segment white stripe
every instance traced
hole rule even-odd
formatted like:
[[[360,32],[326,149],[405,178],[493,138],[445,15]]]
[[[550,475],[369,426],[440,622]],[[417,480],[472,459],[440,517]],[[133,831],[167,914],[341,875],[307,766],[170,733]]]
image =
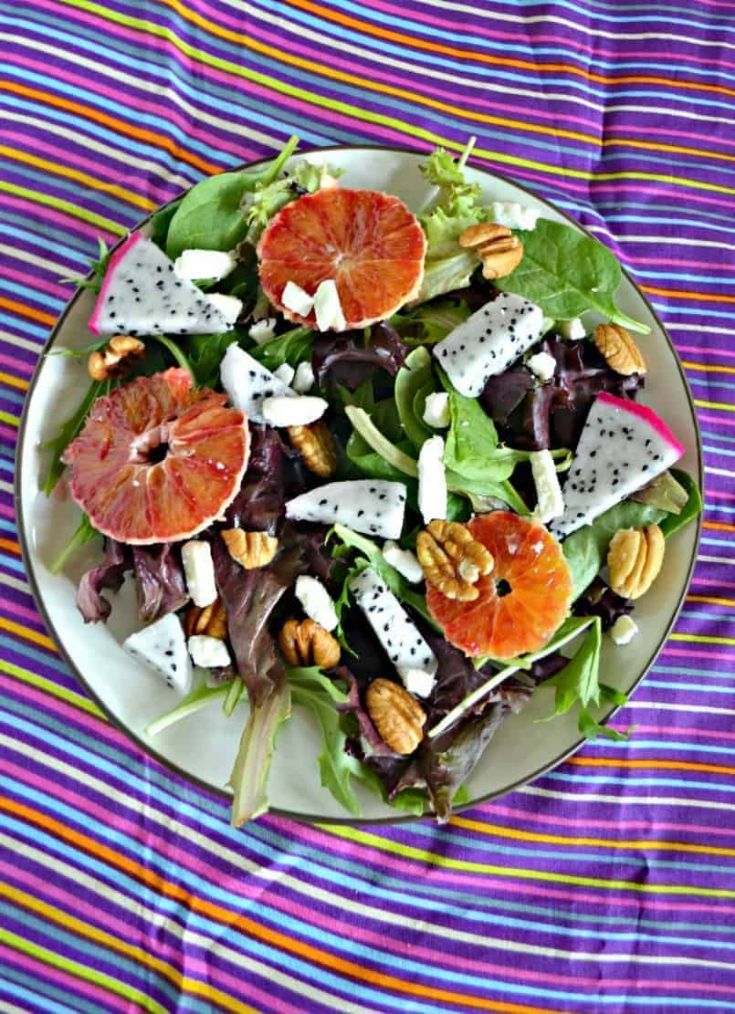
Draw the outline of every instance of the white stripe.
[[[694,712],[708,714],[714,714],[735,715],[735,709],[717,707],[706,705],[693,705],[689,704],[683,705],[654,701],[640,702],[633,699],[627,703],[626,708],[631,708],[643,710],[659,710],[681,712]]]
[[[704,114],[694,109],[687,110],[684,105],[678,105],[668,108],[656,105],[656,116],[665,115],[673,117],[678,120],[685,119],[692,119],[696,121],[707,121],[720,124],[735,125],[735,118]],[[609,112],[626,112],[643,113],[650,115],[652,107],[632,104],[624,103],[606,107]]]
[[[43,339],[39,339],[35,341],[30,340],[16,336],[4,330],[0,330],[0,341],[6,342],[10,344],[34,353],[39,353],[43,346]]]
[[[506,14],[448,0],[420,0],[427,6],[439,8],[443,11],[451,10],[484,18],[488,20],[505,22],[517,26],[519,22],[525,24],[555,24],[592,36],[616,41],[631,40],[661,40],[665,39],[693,45],[730,48],[735,48],[735,44],[722,43],[718,41],[708,41],[689,35],[679,35],[671,33],[606,31],[601,29],[594,29],[578,20],[570,20],[562,17],[545,15],[525,16],[516,13]],[[605,17],[605,15],[595,11],[595,17]],[[696,22],[704,29],[709,25]]]
[[[400,926],[400,919],[388,912],[360,902],[354,897],[344,899],[313,884],[305,884],[279,869],[261,868],[234,850],[221,845],[172,818],[162,815],[148,799],[146,806],[146,817],[163,826],[168,835],[176,834],[250,875],[266,881],[275,881],[306,897],[310,908],[316,899],[331,907],[343,909],[349,922],[359,915],[367,918]],[[95,790],[108,805],[113,801],[138,814],[140,801],[130,797],[92,775],[56,758],[51,762],[46,753],[24,742],[22,751],[24,762],[34,761],[39,767],[53,766],[53,771]],[[615,963],[632,961],[641,964],[681,964],[702,967],[732,967],[726,962],[714,962],[680,956],[662,959],[654,955],[607,954],[594,952],[570,951],[524,943],[524,949],[536,955],[566,960]],[[441,948],[450,939],[487,949],[517,953],[518,941],[483,936],[429,923],[419,918],[411,920],[412,932],[437,937]],[[19,745],[14,738],[0,734],[0,743],[10,750],[19,751]],[[515,872],[511,865],[506,868],[511,875]]]
[[[10,587],[17,591],[29,594],[30,590],[28,584],[21,579],[2,573],[0,573],[0,584]]]
[[[676,246],[710,247],[718,250],[723,249],[735,250],[735,244],[730,244],[719,240],[713,241],[706,241],[699,238],[693,238],[689,239],[678,236],[674,239],[670,236],[644,236],[632,234],[624,236],[626,245],[639,244],[654,244],[658,245],[669,244]],[[703,222],[696,222],[697,228],[707,224]],[[696,223],[691,223],[693,227]]]
[[[526,786],[516,790],[524,794],[549,798],[572,801],[576,803],[600,802],[621,805],[638,804],[645,807],[650,805],[679,806],[687,810],[694,808],[709,809],[717,811],[735,811],[735,804],[729,804],[718,801],[709,801],[695,798],[641,796],[633,796],[627,793],[623,796],[610,795],[599,793],[584,793],[576,790],[568,792],[544,789],[533,786]],[[696,710],[690,708],[684,710]]]
[[[6,244],[0,244],[0,254],[4,254],[7,256],[41,268],[47,271],[54,273],[58,276],[68,274],[69,268],[26,251],[12,247]]]
[[[14,121],[38,128],[45,135],[54,135],[65,139],[78,146],[124,163],[128,167],[152,174],[184,189],[188,189],[192,185],[190,181],[179,175],[170,173],[165,167],[135,155],[131,152],[115,148],[93,139],[82,133],[51,121],[5,109],[2,113],[3,121]]]
[[[13,484],[5,480],[0,479],[0,490],[7,493],[14,494],[14,488]]]
[[[705,465],[705,472],[707,473],[729,477],[735,477],[735,471],[718,468],[710,465]]]
[[[705,325],[681,323],[669,323],[666,327],[670,330],[677,330],[690,332],[715,333],[728,335],[735,334],[735,328],[730,328],[712,325]],[[706,348],[701,350],[702,353],[709,351],[716,353],[717,349],[707,350]]]
[[[110,902],[138,918],[142,916],[150,926],[167,932],[200,948],[207,953],[216,953],[236,966],[258,974],[267,980],[272,980],[300,996],[312,998],[334,1009],[335,994],[325,992],[259,961],[228,947],[218,939],[198,932],[189,927],[183,928],[170,917],[155,909],[148,908],[138,897],[130,897],[115,889],[112,885],[102,882],[75,866],[71,866],[59,857],[50,855],[25,842],[0,832],[0,841],[8,850],[8,854],[15,853],[22,854],[50,871],[51,877],[55,871],[65,876],[72,882],[99,896],[102,901],[100,908],[101,913]],[[354,1014],[370,1009],[361,1004],[353,1004],[339,997],[339,1009]],[[104,929],[104,914],[99,920]]]
[[[119,65],[109,66],[102,62],[87,58],[75,51],[72,57],[66,50],[9,32],[0,32],[0,41],[4,40],[10,42],[12,46],[25,46],[36,52],[48,53],[55,58],[92,71],[94,75],[102,75],[112,79],[117,84],[127,84],[153,95],[157,98],[164,98],[172,102],[187,114],[192,124],[205,123],[217,128],[225,130],[236,137],[244,137],[272,148],[279,148],[281,143],[279,139],[260,130],[243,126],[242,122],[224,119],[221,114],[210,114],[193,106],[174,90],[160,85],[152,81],[124,72]],[[162,107],[162,118],[165,118],[165,111]],[[192,184],[184,182],[183,186],[187,187]]]
[[[700,554],[697,559],[702,562],[720,563],[735,566],[735,558],[719,557]]]

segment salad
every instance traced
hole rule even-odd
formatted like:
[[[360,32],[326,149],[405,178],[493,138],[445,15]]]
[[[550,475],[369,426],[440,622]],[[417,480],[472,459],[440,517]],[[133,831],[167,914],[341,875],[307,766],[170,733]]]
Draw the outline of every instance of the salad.
[[[178,721],[207,722],[206,709],[219,706],[244,728],[231,776],[234,825],[268,809],[267,782],[279,728],[296,708],[308,710],[324,741],[317,760],[322,784],[350,814],[359,814],[358,782],[399,810],[446,819],[466,795],[465,783],[500,724],[542,686],[551,687],[549,719],[574,709],[582,735],[622,736],[598,722],[599,706],[626,699],[598,678],[603,633],[623,652],[638,628],[630,613],[660,573],[668,539],[702,510],[695,480],[675,467],[684,450],[665,422],[637,400],[646,378],[644,325],[624,315],[614,303],[622,268],[596,239],[516,203],[486,201],[464,172],[472,141],[459,158],[436,149],[421,166],[428,198],[416,215],[391,193],[354,189],[315,155],[294,161],[295,137],[275,160],[254,172],[227,172],[202,181],[109,252],[102,243],[90,276],[76,282],[95,291],[88,348],[61,353],[86,357],[91,383],[82,403],[50,443],[46,494],[62,480],[83,512],[78,528],[52,567],[60,571],[81,544],[100,539],[100,561],[78,582],[77,605],[87,623],[104,622],[126,577],[135,583],[140,624],[122,646],[172,687],[172,708],[147,728],[152,737]]]

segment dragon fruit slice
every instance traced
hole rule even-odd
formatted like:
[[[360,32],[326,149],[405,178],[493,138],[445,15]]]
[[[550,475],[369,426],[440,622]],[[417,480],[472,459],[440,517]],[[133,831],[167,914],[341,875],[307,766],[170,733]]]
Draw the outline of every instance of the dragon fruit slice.
[[[274,397],[299,397],[296,392],[250,355],[233,342],[227,349],[220,365],[221,382],[233,405],[242,411],[252,420],[258,423],[266,423],[262,409],[264,400]]]
[[[436,657],[429,646],[397,599],[381,579],[374,569],[368,568],[350,581],[350,590],[409,691],[424,698],[432,691],[438,666]]]
[[[562,537],[591,522],[609,508],[618,503],[665,471],[683,455],[685,449],[658,415],[651,409],[606,393],[597,396],[586,421],[564,487],[565,510],[563,514],[548,527],[558,537]]]
[[[178,275],[171,261],[158,246],[139,232],[135,232],[111,255],[102,286],[89,322],[90,332],[102,336],[118,334],[141,335],[172,334],[212,334],[225,332],[232,329],[226,315],[200,290],[189,280]]]
[[[132,656],[140,659],[164,678],[168,686],[183,694],[190,692],[192,681],[192,667],[182,626],[175,613],[168,613],[160,619],[139,631],[132,634],[123,642],[123,648]]]
[[[398,539],[402,532],[406,501],[406,490],[404,484],[390,480],[368,480],[341,481],[329,483],[296,497],[286,503],[286,516],[291,519],[328,524],[340,523],[356,531],[386,539]]]
[[[468,397],[478,397],[490,377],[501,373],[542,337],[544,316],[540,307],[518,295],[503,293],[495,299],[485,304],[434,346],[433,353],[448,376],[456,390]]]

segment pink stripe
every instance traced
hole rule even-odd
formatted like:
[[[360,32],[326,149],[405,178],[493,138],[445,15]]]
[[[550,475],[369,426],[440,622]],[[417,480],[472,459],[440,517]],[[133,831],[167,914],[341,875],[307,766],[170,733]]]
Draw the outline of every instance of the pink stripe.
[[[710,355],[719,355],[730,358],[735,358],[735,351],[727,349],[713,347],[708,344],[701,346],[681,345],[677,342],[677,347],[680,352],[695,354],[699,356]]]
[[[52,282],[45,278],[36,270],[25,272],[7,266],[3,267],[3,276],[11,278],[29,287],[43,291],[56,298],[66,302],[70,294],[69,289],[57,283]],[[50,312],[46,304],[34,299],[33,292],[24,294],[23,299],[30,305],[36,304],[40,308],[46,312]]]
[[[24,361],[0,352],[0,364],[10,367],[12,373],[24,373],[28,376],[32,375],[35,368],[33,364]]]
[[[4,504],[0,504],[0,513],[5,517],[11,520],[15,520],[15,513],[13,508],[11,505],[2,503]],[[38,615],[34,613],[34,617]]]
[[[424,959],[434,968],[439,962],[449,967],[482,974],[505,974],[509,972],[522,981],[547,982],[557,985],[595,986],[599,981],[597,977],[570,976],[527,970],[446,953],[434,947],[418,945],[411,948],[411,956],[416,959]],[[350,922],[349,931],[341,917],[305,908],[271,892],[267,900],[270,905],[299,919],[333,932],[345,931],[351,939],[356,939],[380,950],[403,955],[405,951],[404,941]],[[95,818],[104,820],[106,813],[108,823],[142,841],[144,837],[148,847],[153,846],[169,857],[171,861],[211,880],[211,869],[177,848],[172,851],[170,839],[165,841],[149,831],[143,836],[138,822],[129,821],[109,814],[107,807],[98,807],[85,798],[62,790],[54,784],[55,796],[75,807],[83,809]],[[10,866],[11,876],[36,888],[40,883],[39,896],[58,897],[64,905],[68,904],[68,893],[51,889],[45,881],[39,881],[27,874],[15,873]],[[35,775],[19,765],[7,764],[9,773],[25,783],[44,789],[48,784],[43,777]],[[251,899],[258,899],[263,894],[259,888],[247,886],[233,879],[230,883],[236,893]],[[644,982],[639,975],[634,979],[613,980],[616,985],[651,987],[654,983]],[[108,916],[108,925],[119,927],[118,931],[121,936],[127,936],[128,930],[125,924]],[[672,982],[662,981],[659,988],[672,989]],[[192,964],[202,968],[206,977],[207,966],[194,960]],[[482,945],[489,950],[493,949],[492,941],[486,940]],[[235,978],[223,973],[222,984]],[[690,988],[703,988],[693,983],[686,983]],[[735,992],[735,987],[722,987],[728,992]],[[90,919],[96,923],[98,917],[93,914]],[[684,983],[676,983],[673,988],[682,987]],[[267,1009],[277,1009],[271,1003]],[[169,946],[167,953],[175,953]]]
[[[700,421],[730,427],[735,427],[735,419],[730,419],[725,417],[713,416],[706,414],[699,410],[697,414]],[[715,410],[725,412],[726,409]]]
[[[17,442],[17,430],[8,426],[0,424],[0,436],[12,446]]]
[[[105,990],[76,976],[17,951],[0,942],[0,953],[8,963],[26,973],[31,979],[41,983],[49,981],[59,984],[72,997],[76,994],[85,995],[100,1004],[99,1010],[109,1012],[116,1010],[123,1012],[130,1012],[129,1001],[110,991]]]
[[[93,241],[98,234],[111,243],[116,242],[119,237],[109,232],[100,231],[100,228],[65,212],[47,206],[42,204],[42,213],[46,222],[58,225],[63,233],[70,233],[83,237],[85,241]],[[27,199],[0,193],[0,204],[4,204],[23,214],[33,218],[39,214],[39,205]]]
[[[698,584],[717,588],[722,587],[735,589],[735,582],[730,582],[718,579],[709,579],[695,575],[693,582]]]
[[[680,268],[684,267],[700,269],[711,271],[715,270],[719,272],[723,270],[735,272],[735,264],[728,264],[721,259],[717,262],[686,260],[675,258],[651,258],[637,257],[629,253],[628,257],[633,264],[640,265],[652,265],[659,268],[664,267]],[[710,279],[700,279],[697,284],[710,284]],[[629,236],[624,239],[630,243],[635,243],[635,238]]]
[[[42,633],[46,631],[38,614],[35,609],[26,607],[15,601],[8,601],[7,595],[2,603],[2,611],[8,615],[16,616],[25,620],[35,630]]]
[[[668,644],[662,650],[661,655],[670,655],[678,657],[705,659],[715,659],[719,660],[732,661],[732,653],[705,650],[705,645],[697,643],[697,647],[689,649],[680,649],[672,647]]]

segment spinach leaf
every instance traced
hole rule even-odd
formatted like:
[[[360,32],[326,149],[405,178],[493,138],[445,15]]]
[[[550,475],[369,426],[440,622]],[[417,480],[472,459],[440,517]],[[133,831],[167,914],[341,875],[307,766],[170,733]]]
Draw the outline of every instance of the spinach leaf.
[[[256,172],[226,172],[203,179],[185,194],[170,221],[166,241],[166,252],[171,259],[175,259],[186,249],[204,249],[228,251],[234,249],[246,236],[248,228],[241,206],[245,194],[253,192],[258,184],[265,186],[275,180],[282,168],[297,146],[298,138],[292,137],[278,156],[266,167]]]
[[[228,346],[237,340],[237,335],[231,331],[225,333],[210,335],[192,335],[187,340],[187,349],[188,359],[195,376],[198,386],[215,388],[219,385],[220,369],[220,364]]]
[[[433,431],[423,420],[423,413],[426,395],[435,389],[431,357],[424,347],[419,347],[409,354],[406,359],[406,365],[399,370],[395,383],[394,395],[398,416],[408,438],[415,449],[419,450],[427,438],[433,436]]]
[[[593,523],[578,530],[566,538],[562,544],[562,549],[571,573],[573,584],[573,601],[583,593],[596,576],[604,563],[611,538],[620,528],[635,528],[660,522],[666,516],[664,511],[630,500],[626,500],[600,515]]]
[[[518,461],[528,455],[520,455],[512,449],[498,447],[498,437],[494,423],[485,412],[477,399],[465,397],[448,385],[451,422],[446,439],[444,458],[445,466],[465,478],[483,483],[486,479],[495,484],[501,483],[510,477]]]
[[[274,370],[285,363],[295,368],[299,363],[309,360],[311,356],[313,337],[313,332],[305,327],[296,327],[250,350],[250,354],[269,370]]]
[[[470,316],[470,309],[464,301],[447,299],[445,300],[435,300],[417,307],[407,312],[394,315],[391,319],[391,323],[396,329],[405,343],[409,345],[430,345],[439,342]]]
[[[58,434],[55,438],[42,444],[42,449],[51,451],[52,455],[43,487],[44,495],[49,496],[55,487],[65,468],[61,458],[68,445],[75,439],[81,429],[94,401],[103,393],[105,383],[101,381],[93,381],[74,414],[61,424]]]
[[[569,225],[540,218],[534,230],[523,233],[524,256],[521,262],[511,274],[497,281],[497,286],[504,291],[516,293],[539,305],[546,316],[558,320],[573,318],[588,310],[598,311],[610,320],[639,333],[648,333],[649,328],[618,310],[613,299],[622,279],[621,266],[613,253],[593,237],[580,233]]]
[[[346,737],[343,716],[336,706],[347,704],[348,697],[317,667],[288,669],[288,682],[293,703],[310,710],[321,730],[323,743],[318,759],[321,783],[346,810],[356,816],[360,815],[361,809],[351,783],[354,772],[354,761],[345,751]]]
[[[686,491],[688,495],[687,501],[679,514],[669,514],[659,523],[663,533],[667,538],[674,533],[684,527],[701,513],[703,508],[702,494],[695,480],[687,473],[677,469],[672,471],[674,477]]]
[[[150,220],[150,239],[165,252],[166,248],[166,244],[170,223],[182,202],[183,198],[179,198],[153,213]]]

